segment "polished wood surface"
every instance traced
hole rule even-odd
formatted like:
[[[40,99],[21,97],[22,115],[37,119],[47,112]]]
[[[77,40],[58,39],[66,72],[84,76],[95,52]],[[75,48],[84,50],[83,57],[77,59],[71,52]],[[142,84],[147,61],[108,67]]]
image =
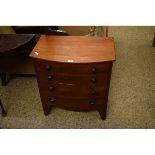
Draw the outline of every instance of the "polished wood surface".
[[[57,73],[74,74],[80,74],[78,73],[82,74],[99,73],[103,73],[107,71],[111,68],[111,62],[104,62],[100,63],[102,62],[95,63],[97,62],[91,63],[63,63],[43,60],[37,59],[35,59],[35,63],[36,63],[38,67],[37,66],[37,70],[41,72],[46,70],[48,71],[47,73],[52,71],[53,73]]]
[[[102,63],[102,70],[97,70],[98,68],[97,69],[98,66],[92,63],[83,65],[81,64],[76,64],[74,67],[74,72],[71,72],[70,68],[70,64],[68,63],[67,62],[68,66],[64,65],[62,65],[62,63],[51,62],[42,61],[41,63],[35,60],[34,59],[34,63],[38,77],[38,82],[39,86],[43,92],[51,93],[57,96],[69,96],[77,98],[78,97],[87,97],[93,95],[95,92],[94,96],[98,96],[103,95],[103,94],[107,89],[107,83],[108,83],[111,72],[112,64],[107,63]],[[95,68],[97,68],[95,72],[90,69],[92,68],[88,68],[88,66],[92,66]],[[46,64],[50,64],[51,68],[52,69],[48,70],[47,71]],[[85,69],[84,71],[82,70]]]
[[[115,59],[115,50],[114,43],[113,39],[110,38],[81,36],[48,36],[42,35],[34,49],[30,56],[34,58],[42,59],[51,61],[50,60],[58,62],[67,62],[82,63],[95,62],[114,61]]]
[[[22,48],[23,46],[25,47],[30,41],[31,43],[35,36],[34,34],[0,34],[0,56],[14,55],[20,52],[22,53],[24,50],[19,51],[19,48]]]
[[[108,96],[113,61],[115,60],[115,56],[114,43],[112,39],[107,38],[107,39],[91,37],[55,37],[50,37],[42,36],[41,39],[36,46],[30,56],[32,57],[37,75],[37,79],[38,83],[41,100],[45,115],[49,114],[52,107],[58,107],[70,110],[81,111],[98,110],[102,119],[106,119],[106,115]],[[75,60],[71,62],[65,61],[73,59]]]

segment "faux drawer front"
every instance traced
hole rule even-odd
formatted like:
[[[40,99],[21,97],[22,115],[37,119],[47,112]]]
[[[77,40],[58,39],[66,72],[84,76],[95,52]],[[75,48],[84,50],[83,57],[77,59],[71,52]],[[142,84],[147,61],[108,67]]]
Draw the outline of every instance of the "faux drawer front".
[[[79,86],[79,87],[83,85],[95,85],[97,87],[101,85],[107,85],[109,80],[110,74],[106,73],[94,75],[80,75],[64,74],[57,74],[53,73],[52,75],[52,73],[40,72],[37,76],[39,84],[41,82],[45,84],[47,82],[45,81],[50,82],[51,82],[51,84],[57,83],[62,84],[69,85],[73,85],[78,84]]]
[[[36,70],[39,72],[46,71],[56,73],[74,74],[94,74],[101,73],[111,70],[112,64],[112,62],[96,63],[61,63],[48,61],[40,60],[35,60],[34,62]]]
[[[45,103],[42,104],[48,104],[50,106],[54,106],[69,110],[80,111],[87,111],[96,109],[96,106],[104,104],[104,100],[103,98],[93,99],[88,98],[84,99],[81,99],[81,98],[74,100],[76,99],[70,98],[62,98],[58,97],[48,96],[42,94],[44,99],[43,100]]]
[[[64,84],[58,83],[53,84],[50,82],[46,83],[46,84],[41,82],[40,81],[39,86],[40,93],[45,92],[49,94],[56,95],[54,96],[61,97],[68,97],[72,96],[70,97],[77,99],[75,98],[86,97],[97,97],[105,95],[107,95],[107,93],[108,85],[104,86],[105,85],[100,85],[97,87],[89,85],[70,84],[66,84],[62,83]]]

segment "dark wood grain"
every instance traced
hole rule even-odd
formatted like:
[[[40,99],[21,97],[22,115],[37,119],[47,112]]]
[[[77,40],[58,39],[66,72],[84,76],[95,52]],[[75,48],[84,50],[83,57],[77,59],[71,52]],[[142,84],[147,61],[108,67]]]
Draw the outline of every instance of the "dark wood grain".
[[[36,63],[37,67],[38,68],[36,68],[38,72],[42,72],[49,71],[49,73],[57,73],[74,74],[89,74],[89,75],[93,73],[94,74],[99,73],[103,73],[107,72],[111,68],[111,64],[113,63],[109,62],[104,62],[100,63],[102,62],[95,63],[97,62],[91,63],[65,63],[46,61],[47,60],[34,59],[34,66]],[[93,68],[95,68],[95,71],[93,71]],[[49,67],[48,69],[46,68]]]
[[[49,95],[45,93],[46,94],[42,93],[41,94],[40,93],[41,97],[41,98],[44,103],[43,105],[43,109],[45,104],[48,107],[59,107],[59,108],[71,110],[76,111],[88,111],[97,109],[98,104],[99,105],[102,105],[104,102],[104,96],[95,98],[91,97],[93,98],[88,97],[86,98],[75,98],[77,99],[70,97],[60,97],[53,95]],[[46,111],[45,108],[44,111]],[[52,99],[52,103],[51,101]],[[93,101],[93,105],[92,103]]]
[[[41,91],[44,92],[48,93],[49,94],[53,94],[60,97],[71,96],[73,98],[85,97],[96,96],[96,97],[101,96],[106,92],[108,87],[106,85],[104,86],[100,85],[102,86],[98,87],[89,85],[80,85],[78,84],[70,85],[63,83],[65,84],[55,83],[56,84],[49,83],[49,85],[46,81],[45,83],[40,82],[39,85]],[[51,87],[53,88],[51,91]]]
[[[37,72],[41,75],[39,76],[40,82],[42,82],[49,81],[54,84],[54,83],[65,84],[71,85],[78,84],[79,84],[79,86],[83,84],[87,85],[94,84],[97,86],[100,86],[100,84],[105,85],[106,85],[109,75],[108,73],[99,74],[81,75],[67,74],[57,73],[53,73]]]
[[[0,56],[8,56],[18,54],[21,52],[21,53],[25,52],[24,48],[31,45],[34,40],[35,35],[33,34],[25,34],[27,35],[23,34],[0,34]],[[33,44],[35,44],[34,42]]]

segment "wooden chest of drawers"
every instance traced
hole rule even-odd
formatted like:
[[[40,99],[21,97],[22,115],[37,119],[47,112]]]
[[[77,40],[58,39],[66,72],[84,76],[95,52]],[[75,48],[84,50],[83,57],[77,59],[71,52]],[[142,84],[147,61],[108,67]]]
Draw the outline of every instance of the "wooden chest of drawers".
[[[113,40],[109,38],[77,36],[44,36],[43,34],[32,52],[30,56],[33,60],[37,76],[37,78],[44,114],[48,115],[52,107],[55,106],[69,110],[80,111],[98,110],[102,119],[106,119],[106,113],[110,80],[112,68],[113,61],[115,60],[115,53],[114,44]]]

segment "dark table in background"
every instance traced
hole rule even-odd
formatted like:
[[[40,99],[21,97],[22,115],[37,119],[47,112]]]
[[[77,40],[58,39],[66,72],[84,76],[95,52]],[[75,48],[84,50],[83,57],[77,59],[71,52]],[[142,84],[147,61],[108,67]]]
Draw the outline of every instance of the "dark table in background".
[[[33,34],[0,34],[0,74],[2,82],[2,86],[5,86],[7,83],[7,74],[9,74],[9,69],[15,65],[18,65],[17,59],[13,59],[16,57],[21,58],[27,58],[32,50],[36,43],[35,39],[35,35]],[[6,116],[6,113],[0,98],[0,107],[2,112],[2,116]]]
[[[15,65],[18,65],[18,62],[13,58],[18,57],[19,57],[19,59],[24,57],[28,57],[30,52],[31,52],[36,43],[35,38],[35,34],[0,34],[0,73],[3,87],[4,86],[7,84],[7,74],[9,74],[9,69]]]

